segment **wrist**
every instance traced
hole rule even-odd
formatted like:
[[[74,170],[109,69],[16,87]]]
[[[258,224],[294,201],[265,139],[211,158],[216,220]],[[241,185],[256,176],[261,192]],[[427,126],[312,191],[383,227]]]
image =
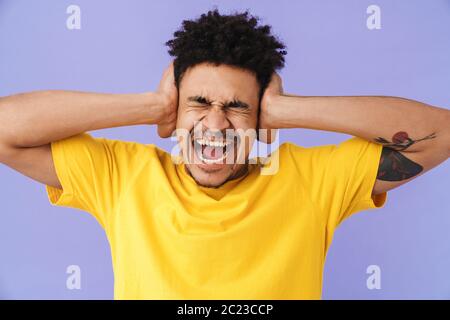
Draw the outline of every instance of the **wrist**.
[[[293,128],[298,127],[298,123],[300,114],[301,102],[302,97],[282,94],[272,97],[269,102],[267,110],[267,115],[270,119],[270,126],[273,128]]]
[[[269,129],[274,129],[281,128],[280,126],[282,122],[280,117],[280,113],[279,108],[282,101],[282,95],[274,95],[272,96],[267,96],[265,99],[264,104],[262,104],[261,114],[261,118],[264,128]]]
[[[146,119],[145,123],[153,125],[155,124],[159,124],[164,121],[167,117],[169,112],[169,99],[162,94],[157,92],[147,92],[140,94],[144,101]]]

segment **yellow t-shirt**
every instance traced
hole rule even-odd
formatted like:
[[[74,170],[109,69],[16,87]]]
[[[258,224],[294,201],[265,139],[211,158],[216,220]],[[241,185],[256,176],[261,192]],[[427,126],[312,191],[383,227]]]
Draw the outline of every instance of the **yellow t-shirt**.
[[[272,175],[261,175],[258,164],[252,164],[246,176],[228,182],[216,189],[198,186],[185,170],[183,164],[174,164],[170,154],[154,145],[92,137],[87,132],[52,143],[52,152],[57,174],[63,190],[46,185],[49,201],[54,205],[76,208],[91,213],[103,227],[110,243],[114,273],[114,299],[320,299],[325,258],[335,229],[343,219],[358,211],[383,207],[387,197],[386,193],[371,197],[372,188],[375,182],[382,146],[355,136],[339,144],[310,147],[303,147],[284,142],[275,152],[279,157],[279,171]]]

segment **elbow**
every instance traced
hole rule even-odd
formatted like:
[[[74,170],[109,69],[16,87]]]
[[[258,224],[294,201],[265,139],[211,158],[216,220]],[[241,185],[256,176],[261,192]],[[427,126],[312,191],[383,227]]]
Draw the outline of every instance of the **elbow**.
[[[22,124],[22,120],[23,116],[15,105],[14,100],[9,97],[0,97],[0,152],[3,153],[13,148],[18,148],[26,145],[21,145],[21,136],[22,128],[27,126]]]
[[[444,147],[445,147],[447,151],[448,157],[450,157],[450,109],[449,111],[448,109],[444,111],[444,117],[443,115],[444,121],[443,137]]]
[[[8,160],[12,158],[15,150],[15,148],[0,141],[0,163],[6,164],[8,161]]]
[[[440,124],[439,136],[440,140],[439,147],[440,148],[446,152],[448,159],[450,156],[450,110],[444,109],[442,109],[442,114]]]
[[[8,147],[5,147],[11,144],[10,136],[12,135],[8,133],[12,130],[11,129],[10,126],[15,122],[11,120],[9,116],[9,110],[12,108],[8,105],[7,101],[7,97],[0,97],[0,154],[4,153],[4,150]]]

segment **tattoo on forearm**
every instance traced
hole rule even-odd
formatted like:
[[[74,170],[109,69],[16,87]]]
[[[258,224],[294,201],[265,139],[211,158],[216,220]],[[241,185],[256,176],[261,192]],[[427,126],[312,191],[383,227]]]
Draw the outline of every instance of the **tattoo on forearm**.
[[[396,150],[401,151],[403,151],[412,145],[420,141],[425,140],[432,139],[436,137],[436,133],[434,132],[431,134],[420,139],[414,140],[410,138],[406,132],[402,131],[395,133],[392,137],[392,142],[380,137],[373,139],[377,142],[384,145],[385,147],[389,147]]]
[[[400,152],[389,147],[383,147],[381,155],[380,162],[378,170],[377,179],[387,181],[399,181],[407,179],[412,177],[418,174],[423,170],[422,166],[414,162],[406,157]]]

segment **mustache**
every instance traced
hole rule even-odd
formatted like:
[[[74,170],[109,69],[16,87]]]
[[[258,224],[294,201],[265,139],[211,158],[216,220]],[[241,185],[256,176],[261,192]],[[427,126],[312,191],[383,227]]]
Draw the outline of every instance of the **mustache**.
[[[204,130],[193,128],[189,133],[191,139],[207,138],[207,139],[216,141],[229,140],[233,140],[237,139],[240,140],[240,137],[236,129],[230,128],[223,130],[218,131],[216,130],[210,130],[208,129]]]

